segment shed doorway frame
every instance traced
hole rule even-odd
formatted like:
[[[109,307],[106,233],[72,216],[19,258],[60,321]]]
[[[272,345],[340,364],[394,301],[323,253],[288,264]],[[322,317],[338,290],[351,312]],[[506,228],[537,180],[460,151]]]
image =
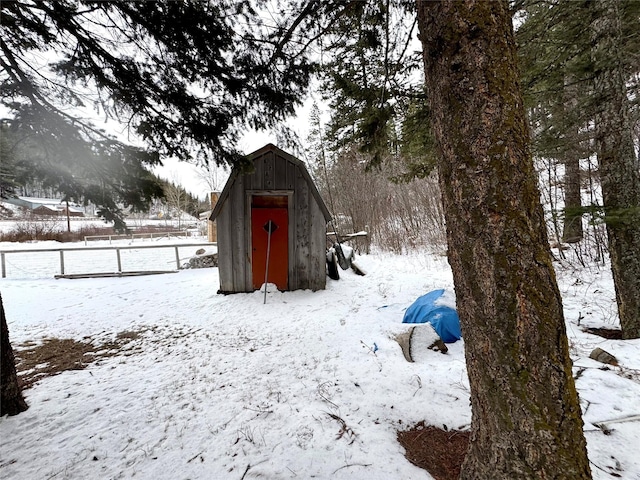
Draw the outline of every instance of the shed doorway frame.
[[[251,273],[251,280],[254,290],[258,290],[264,282],[264,272],[261,278],[254,278],[254,263],[253,256],[254,250],[253,227],[253,201],[254,197],[286,197],[287,207],[287,285],[277,285],[279,289],[288,290],[291,273],[292,264],[294,256],[294,231],[295,223],[293,203],[294,193],[292,190],[246,190],[246,211],[250,214],[247,215],[248,229],[249,234],[247,240],[247,252],[249,252],[249,260],[251,267],[249,270]],[[273,255],[270,260],[273,262]]]

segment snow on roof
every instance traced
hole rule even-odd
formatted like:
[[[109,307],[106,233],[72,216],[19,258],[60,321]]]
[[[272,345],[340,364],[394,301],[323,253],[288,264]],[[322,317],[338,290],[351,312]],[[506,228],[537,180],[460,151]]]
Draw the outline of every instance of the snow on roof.
[[[32,203],[35,203],[43,205],[58,205],[63,204],[63,201],[59,199],[42,198],[34,197],[19,196],[18,198]]]
[[[44,209],[49,210],[56,212],[60,211],[64,208],[53,205],[49,205],[45,204],[38,207],[36,208],[40,209]]]

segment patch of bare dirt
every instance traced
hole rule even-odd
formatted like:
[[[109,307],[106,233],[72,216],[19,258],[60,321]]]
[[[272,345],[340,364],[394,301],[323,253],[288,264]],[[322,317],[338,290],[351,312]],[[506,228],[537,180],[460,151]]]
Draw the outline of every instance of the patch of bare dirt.
[[[137,340],[143,331],[126,331],[118,333],[113,341],[103,343],[95,342],[95,344],[89,336],[82,341],[71,339],[47,338],[40,343],[29,342],[18,345],[14,352],[16,360],[16,368],[22,389],[27,389],[40,380],[70,370],[81,370],[97,360],[125,353],[131,353],[131,348],[123,352],[123,347],[133,340]]]
[[[406,449],[405,457],[413,464],[428,471],[436,480],[458,480],[461,466],[466,454],[470,432],[451,430],[447,431],[433,426],[426,426],[424,422],[420,422],[409,430],[399,431],[397,436],[399,443]]]

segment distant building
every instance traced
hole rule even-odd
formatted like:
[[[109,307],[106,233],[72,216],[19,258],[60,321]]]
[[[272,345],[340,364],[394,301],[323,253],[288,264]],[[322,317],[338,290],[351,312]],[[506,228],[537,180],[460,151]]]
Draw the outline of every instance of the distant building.
[[[3,199],[4,202],[18,206],[26,209],[37,215],[60,216],[67,216],[67,203],[57,199],[52,199],[29,197],[12,197]],[[68,209],[68,215],[75,217],[84,217],[84,210],[78,205],[70,203]]]

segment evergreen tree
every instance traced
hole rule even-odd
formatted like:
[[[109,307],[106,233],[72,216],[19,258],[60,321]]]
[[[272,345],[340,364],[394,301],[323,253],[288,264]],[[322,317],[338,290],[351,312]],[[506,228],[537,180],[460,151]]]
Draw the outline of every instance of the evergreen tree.
[[[640,33],[637,28],[640,20],[640,4],[636,2],[619,2],[615,0],[601,0],[596,2],[596,18],[593,23],[592,34],[593,43],[591,52],[594,64],[594,101],[599,105],[595,117],[595,141],[598,158],[603,199],[604,215],[609,241],[609,251],[619,315],[624,338],[640,338],[640,163],[636,154],[633,137],[634,129],[634,116],[637,125],[637,112],[633,113],[628,86],[632,73],[640,73],[640,61],[629,66],[625,44],[629,37],[640,40]],[[629,30],[629,14],[635,29]],[[637,87],[631,96],[637,100],[638,93]]]
[[[6,198],[14,194],[15,190],[18,185],[15,179],[16,175],[15,170],[15,155],[11,145],[9,128],[7,127],[6,122],[0,122],[0,198]]]
[[[465,346],[465,353],[471,389],[472,420],[470,445],[460,475],[460,479],[588,479],[590,475],[580,407],[573,379],[560,294],[555,279],[535,172],[529,148],[529,133],[517,71],[517,57],[507,1],[480,2],[451,0],[435,2],[418,2],[418,20],[423,50],[427,96],[441,157],[438,167],[447,227],[448,246]]]
[[[26,159],[35,165],[33,174],[56,183],[68,199],[90,199],[101,206],[104,217],[122,226],[118,201],[137,207],[161,192],[157,185],[149,183],[143,169],[171,156],[186,160],[235,164],[244,160],[233,144],[243,128],[268,128],[295,111],[314,68],[293,41],[301,21],[286,25],[265,25],[250,1],[226,2],[93,2],[20,0],[1,2],[0,53],[0,103],[11,112],[10,127],[29,135],[31,143],[41,149],[40,160]],[[129,145],[100,129],[90,117],[106,117],[127,126],[128,132],[145,145]],[[312,14],[318,6],[307,5],[290,13],[295,19],[302,12]],[[77,175],[82,163],[87,175]]]
[[[393,177],[394,181],[408,182],[416,178],[427,178],[435,169],[438,158],[434,135],[431,126],[432,119],[424,95],[409,101],[407,111],[403,117],[400,130],[399,153],[399,159],[404,168],[402,173]]]
[[[306,140],[306,160],[311,174],[315,182],[321,185],[326,189],[326,171],[329,152],[327,152],[327,145],[329,135],[325,126],[322,121],[320,109],[317,102],[313,102],[309,116],[309,128]]]
[[[186,213],[198,219],[200,213],[209,209],[208,202],[202,202],[191,194],[183,187],[173,181],[161,181],[164,194],[164,202],[167,208],[167,212],[171,217],[178,216],[178,228],[182,228],[182,214]]]
[[[348,2],[344,12],[333,22],[323,43],[323,52],[330,60],[324,64],[323,72],[325,95],[330,102],[331,114],[328,137],[333,139],[332,150],[348,152],[354,145],[369,158],[368,168],[379,165],[384,159],[399,158],[401,151],[413,154],[409,163],[410,176],[419,171],[432,168],[433,162],[425,161],[425,150],[422,143],[428,130],[424,128],[425,112],[420,109],[424,99],[422,82],[420,54],[413,42],[416,32],[416,21],[414,3],[401,0],[388,0],[371,2]]]
[[[632,0],[581,2],[526,1],[516,6],[524,23],[518,30],[524,84],[536,139],[534,145],[537,155],[565,162],[566,191],[565,228],[577,224],[584,210],[579,205],[579,159],[588,157],[590,148],[594,146],[598,161],[603,204],[593,206],[596,215],[603,217],[607,228],[612,269],[623,335],[627,338],[640,338],[640,170],[633,132],[640,127],[640,95],[638,79],[640,72],[640,31],[637,27],[640,20],[640,3]],[[570,229],[565,233],[568,239],[578,236],[580,232]]]
[[[64,142],[50,138],[45,138],[33,132],[31,128],[7,126],[3,142],[6,146],[7,155],[2,158],[3,176],[12,181],[13,189],[5,192],[4,196],[15,192],[16,187],[37,184],[44,189],[48,189],[61,195],[63,200],[86,204],[91,203],[98,206],[98,213],[107,221],[113,222],[117,230],[126,230],[123,207],[133,212],[146,211],[151,200],[162,196],[163,192],[157,178],[145,166],[156,162],[152,158],[148,161],[144,159],[154,156],[142,149],[131,147],[115,141],[107,140],[89,142],[81,139],[68,139]],[[6,120],[7,125],[14,123]]]
[[[534,133],[533,151],[535,156],[552,160],[565,166],[564,186],[565,192],[563,215],[564,225],[562,241],[575,242],[582,240],[582,216],[587,209],[583,208],[580,193],[581,176],[580,160],[588,158],[590,151],[588,139],[589,117],[585,115],[582,103],[588,93],[589,85],[582,80],[588,64],[588,37],[584,31],[584,18],[589,12],[584,2],[536,2],[525,0],[519,7],[518,18],[523,21],[517,32],[518,47],[526,105]]]

